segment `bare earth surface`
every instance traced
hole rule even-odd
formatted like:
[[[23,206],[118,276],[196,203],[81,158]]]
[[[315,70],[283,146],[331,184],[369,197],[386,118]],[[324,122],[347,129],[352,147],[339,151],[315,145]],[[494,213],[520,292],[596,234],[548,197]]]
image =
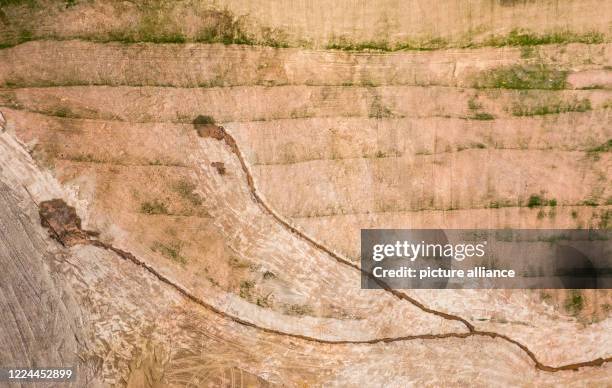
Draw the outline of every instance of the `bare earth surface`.
[[[612,68],[611,11],[607,2],[571,1],[554,7],[547,1],[482,1],[469,2],[386,2],[377,6],[338,1],[321,15],[323,4],[270,2],[153,2],[144,6],[115,2],[10,2],[0,7],[0,258],[1,346],[0,365],[63,365],[77,368],[76,386],[554,386],[609,386],[612,382],[612,294],[607,290],[581,290],[579,308],[568,303],[577,295],[572,291],[536,290],[364,290],[360,289],[359,238],[360,228],[610,228],[611,211]],[[532,42],[499,41],[519,28],[530,31]],[[555,205],[527,207],[531,195],[554,201]]]

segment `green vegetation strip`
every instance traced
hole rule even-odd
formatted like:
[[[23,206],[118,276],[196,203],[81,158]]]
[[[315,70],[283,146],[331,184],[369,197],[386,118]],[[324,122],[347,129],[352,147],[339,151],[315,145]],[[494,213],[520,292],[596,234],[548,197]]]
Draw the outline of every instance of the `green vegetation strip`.
[[[131,29],[118,29],[96,35],[88,34],[78,34],[62,37],[46,34],[38,34],[26,28],[0,38],[0,49],[11,47],[33,40],[66,40],[77,39],[102,43],[119,42],[128,44],[143,43],[177,44],[190,43],[261,46],[280,48],[313,48],[313,44],[305,41],[294,44],[289,42],[284,32],[275,29],[263,28],[257,33],[248,32],[243,19],[234,17],[229,11],[209,10],[203,16],[210,22],[192,35],[186,34],[167,17],[160,17],[158,13],[146,13]],[[510,47],[531,47],[540,45],[577,43],[588,44],[599,44],[608,42],[605,35],[595,31],[580,33],[569,31],[559,31],[544,33],[538,33],[525,30],[513,30],[506,35],[494,35],[481,41],[475,41],[470,38],[463,41],[454,42],[442,37],[434,37],[423,39],[408,39],[404,41],[392,43],[385,40],[352,41],[345,37],[332,38],[323,48],[330,50],[336,50],[362,52],[374,51],[381,52],[413,51],[428,51],[455,48]],[[1,0],[8,3],[19,3],[19,1]]]
[[[540,64],[536,65],[516,65],[504,66],[483,72],[474,82],[474,88],[515,89],[534,89],[557,90],[565,89],[567,86],[567,78],[568,72],[545,64]]]

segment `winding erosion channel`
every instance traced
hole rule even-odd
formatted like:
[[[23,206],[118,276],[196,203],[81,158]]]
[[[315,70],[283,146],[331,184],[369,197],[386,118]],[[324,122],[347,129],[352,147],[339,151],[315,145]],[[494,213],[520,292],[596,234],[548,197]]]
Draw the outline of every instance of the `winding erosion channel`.
[[[415,340],[433,340],[449,338],[487,337],[493,339],[500,339],[518,347],[531,359],[538,370],[549,372],[567,371],[587,367],[596,367],[612,361],[612,357],[601,358],[558,366],[547,365],[540,362],[534,353],[524,344],[505,335],[490,331],[478,330],[463,317],[432,309],[402,292],[391,288],[379,279],[375,279],[384,290],[398,299],[406,301],[417,307],[425,313],[432,314],[447,320],[461,322],[466,328],[467,332],[438,334],[429,334],[395,337],[386,337],[355,341],[345,340],[327,340],[268,328],[248,321],[220,310],[196,296],[129,252],[120,249],[110,244],[99,241],[93,233],[82,230],[75,209],[70,207],[62,200],[56,199],[37,204],[42,225],[48,228],[52,237],[65,247],[80,244],[87,244],[108,250],[144,269],[160,281],[168,285],[192,302],[236,323],[271,334],[288,337],[315,343],[335,345],[365,345]],[[233,136],[220,126],[209,124],[196,127],[199,136],[224,142],[237,157],[245,174],[251,195],[256,203],[285,228],[295,235],[331,257],[339,263],[361,272],[362,268],[333,251],[293,226],[268,205],[256,190],[253,177]]]

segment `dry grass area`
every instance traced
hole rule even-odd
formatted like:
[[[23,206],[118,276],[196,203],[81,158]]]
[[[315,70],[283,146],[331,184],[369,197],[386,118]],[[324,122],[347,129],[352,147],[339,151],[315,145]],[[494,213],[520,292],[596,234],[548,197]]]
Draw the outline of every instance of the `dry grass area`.
[[[2,225],[30,225],[16,239],[37,238],[37,249],[50,257],[52,275],[65,280],[67,291],[82,309],[82,367],[106,386],[452,386],[605,385],[611,380],[612,297],[609,291],[407,290],[408,298],[358,287],[359,230],[365,228],[610,228],[611,191],[612,83],[611,4],[594,1],[420,1],[371,3],[239,1],[131,2],[16,0],[0,2],[0,110],[6,122],[0,137],[0,181],[11,188],[11,209],[29,209],[20,221],[0,211]],[[59,197],[76,208],[85,230],[96,231],[101,244],[62,247],[49,240],[36,218],[33,204]],[[222,125],[233,140],[202,136],[202,127]],[[576,372],[546,368],[588,362]],[[129,252],[141,265],[123,259],[117,252]],[[429,309],[460,317],[463,321],[432,313]]]

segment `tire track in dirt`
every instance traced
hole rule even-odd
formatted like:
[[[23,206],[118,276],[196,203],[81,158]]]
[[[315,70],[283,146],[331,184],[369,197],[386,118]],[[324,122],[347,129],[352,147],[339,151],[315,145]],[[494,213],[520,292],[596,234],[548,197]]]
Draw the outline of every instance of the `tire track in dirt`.
[[[248,167],[241,151],[232,135],[227,132],[222,126],[209,124],[205,125],[195,125],[198,136],[205,138],[212,138],[224,142],[237,157],[245,174],[251,195],[258,204],[278,222],[296,236],[332,257],[338,262],[348,266],[364,274],[374,281],[383,289],[399,299],[407,301],[427,313],[435,315],[444,319],[456,321],[463,323],[469,331],[464,333],[433,334],[427,335],[389,338],[365,341],[332,342],[336,343],[366,343],[393,342],[397,340],[443,338],[466,338],[472,336],[478,336],[504,340],[520,348],[533,361],[536,368],[543,371],[554,372],[569,370],[577,370],[582,367],[599,366],[612,361],[612,357],[600,358],[588,361],[568,364],[556,367],[547,365],[539,361],[534,353],[524,344],[505,335],[494,332],[478,330],[467,320],[459,316],[432,309],[404,293],[391,288],[384,282],[375,277],[370,273],[364,271],[359,266],[328,248],[292,225],[281,216],[275,212],[257,192],[252,175]],[[317,339],[311,339],[318,342],[323,340]]]

